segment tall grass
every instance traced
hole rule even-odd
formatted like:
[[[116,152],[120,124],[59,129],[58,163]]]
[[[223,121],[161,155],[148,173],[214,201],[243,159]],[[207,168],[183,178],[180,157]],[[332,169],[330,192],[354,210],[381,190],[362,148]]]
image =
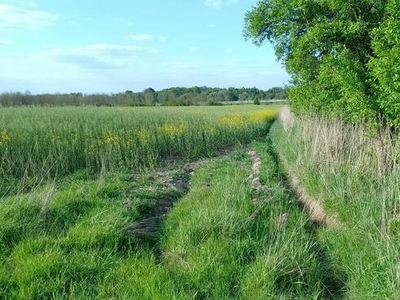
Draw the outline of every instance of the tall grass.
[[[320,229],[319,235],[323,243],[329,246],[329,254],[336,263],[342,267],[348,279],[345,299],[398,299],[400,295],[400,257],[398,249],[400,248],[400,220],[399,216],[400,206],[400,167],[399,163],[400,143],[399,137],[388,130],[382,130],[373,134],[370,129],[360,126],[347,125],[337,120],[329,120],[317,117],[296,118],[290,126],[275,126],[273,131],[274,143],[280,153],[286,157],[297,176],[310,194],[321,201],[329,213],[337,216],[341,225],[337,228]]]
[[[26,186],[32,185],[45,178],[57,178],[84,168],[91,174],[97,174],[103,170],[118,169],[139,170],[153,167],[166,158],[190,159],[211,156],[217,151],[236,144],[246,143],[265,134],[266,122],[274,117],[275,111],[253,106],[242,106],[238,107],[211,107],[169,108],[163,107],[141,108],[15,108],[0,108],[0,173],[1,183],[0,192],[19,183]]]

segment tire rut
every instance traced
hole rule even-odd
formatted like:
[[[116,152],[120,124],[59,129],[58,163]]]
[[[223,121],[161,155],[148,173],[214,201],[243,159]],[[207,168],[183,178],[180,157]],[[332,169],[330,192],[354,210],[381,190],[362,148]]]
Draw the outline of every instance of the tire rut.
[[[201,162],[195,162],[184,165],[182,169],[176,170],[172,175],[170,171],[159,170],[152,172],[152,175],[162,182],[161,186],[156,189],[162,192],[157,197],[152,199],[151,205],[146,207],[142,213],[141,218],[133,222],[129,223],[123,228],[123,232],[126,237],[133,239],[136,243],[149,245],[154,250],[156,254],[159,252],[157,249],[161,233],[161,228],[164,218],[169,211],[173,208],[174,204],[188,192],[190,188],[190,180],[193,173],[200,167]]]
[[[333,217],[326,214],[322,206],[308,195],[305,190],[300,184],[298,178],[294,176],[294,171],[288,172],[288,166],[280,155],[276,151],[269,136],[266,145],[267,151],[274,160],[276,167],[276,172],[279,180],[285,188],[292,199],[298,204],[298,208],[303,212],[307,214],[309,222],[305,225],[305,229],[308,233],[310,237],[310,243],[314,246],[310,249],[311,253],[318,261],[322,276],[321,281],[321,299],[344,299],[347,287],[347,275],[341,270],[340,266],[335,265],[330,259],[328,251],[318,237],[318,229],[325,226],[338,226],[338,221]],[[279,219],[279,226],[285,226],[287,219],[291,217],[287,213],[283,213]],[[259,157],[258,153],[248,152],[252,160],[254,169]],[[256,191],[259,189],[267,189],[257,180],[253,181],[252,181]],[[262,168],[260,164],[257,168]],[[263,204],[268,206],[268,203]]]

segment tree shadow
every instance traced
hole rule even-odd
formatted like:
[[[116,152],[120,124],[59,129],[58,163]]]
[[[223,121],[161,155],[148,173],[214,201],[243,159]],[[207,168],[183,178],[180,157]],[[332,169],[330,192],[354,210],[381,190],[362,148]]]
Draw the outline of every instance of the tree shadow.
[[[341,267],[333,263],[331,260],[327,249],[318,238],[318,230],[327,225],[309,218],[304,228],[310,239],[311,245],[314,245],[310,249],[311,253],[316,259],[318,263],[319,272],[321,276],[319,283],[320,292],[319,299],[324,299],[328,300],[333,299],[337,300],[344,299],[347,291],[347,286],[348,276]],[[290,185],[290,181],[286,175],[280,164],[280,159],[278,154],[274,148],[270,137],[268,137],[266,143],[267,151],[275,163],[276,175],[277,176],[289,195],[294,200],[298,207],[302,212],[307,214],[307,211],[296,193]],[[280,289],[285,289],[283,277],[282,280],[278,280],[277,284],[280,285]]]

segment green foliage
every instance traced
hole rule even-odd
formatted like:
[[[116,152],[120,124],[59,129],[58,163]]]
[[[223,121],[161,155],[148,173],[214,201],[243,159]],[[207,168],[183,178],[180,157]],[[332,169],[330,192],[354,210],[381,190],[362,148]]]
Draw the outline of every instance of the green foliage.
[[[273,44],[277,58],[281,60],[292,78],[293,86],[289,92],[290,101],[294,110],[301,113],[315,112],[323,115],[338,116],[343,119],[354,123],[367,121],[371,124],[387,123],[394,126],[399,126],[400,105],[399,96],[399,85],[400,51],[398,37],[400,36],[399,7],[398,1],[394,0],[370,1],[326,0],[322,1],[304,0],[289,1],[285,0],[262,0],[245,15],[245,36],[259,46],[267,40]]]
[[[378,95],[378,105],[383,117],[385,117],[390,126],[400,127],[400,39],[400,1],[390,0],[386,8],[385,20],[372,32],[373,40],[373,48],[375,55],[371,60],[369,65],[375,79],[374,86]]]

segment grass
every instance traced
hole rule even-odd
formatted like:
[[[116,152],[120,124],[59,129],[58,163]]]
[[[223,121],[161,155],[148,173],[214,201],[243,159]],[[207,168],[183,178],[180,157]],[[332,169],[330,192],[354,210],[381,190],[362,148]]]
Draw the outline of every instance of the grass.
[[[221,150],[240,144],[245,144],[265,134],[265,121],[274,118],[276,106],[269,109],[253,106],[167,108],[167,107],[135,108],[96,108],[92,107],[34,108],[0,108],[0,194],[24,192],[48,179],[54,179],[83,169],[93,176],[108,170],[119,170],[138,171],[152,168],[166,159],[179,159],[187,160],[213,156]]]
[[[399,140],[390,132],[382,131],[375,136],[365,129],[319,118],[290,119],[272,123],[272,113],[256,106],[248,106],[249,111],[243,112],[242,107],[197,108],[109,108],[6,109],[0,116],[1,191],[0,206],[0,299],[318,299],[399,299],[400,233],[399,203],[400,195]],[[278,162],[286,161],[309,195],[322,203],[327,212],[338,220],[337,226],[321,226],[312,223],[291,190],[284,165]],[[76,145],[74,132],[79,132]],[[61,139],[52,139],[56,132]]]
[[[313,299],[320,293],[319,268],[317,260],[313,252],[309,234],[306,230],[307,220],[297,209],[295,204],[279,182],[272,158],[265,151],[265,144],[260,144],[257,148],[264,152],[263,163],[267,166],[262,172],[262,182],[272,189],[258,195],[259,205],[253,198],[254,194],[248,180],[250,165],[246,154],[238,153],[228,161],[222,160],[213,165],[198,172],[194,180],[191,192],[178,204],[167,218],[165,228],[165,238],[162,243],[164,254],[162,262],[170,272],[185,282],[183,287],[192,293],[192,299],[292,299]],[[291,215],[284,228],[279,228],[279,217],[285,213]]]
[[[133,182],[131,177],[121,174],[108,174],[99,179],[83,180],[79,172],[49,186],[42,186],[37,190],[24,195],[5,197],[0,203],[0,232],[2,267],[0,271],[0,299],[94,299],[98,293],[98,287],[106,274],[115,268],[125,259],[136,255],[137,245],[131,237],[125,235],[123,229],[125,225],[140,218],[144,204],[150,204],[154,196],[162,197],[167,191],[153,191],[154,187],[162,183],[150,181],[147,174],[141,175]],[[43,201],[45,195],[51,194],[51,201]],[[148,189],[149,193],[137,193],[138,187],[143,191]]]
[[[288,194],[279,177],[277,166],[264,141],[253,145],[261,153],[262,167],[259,180],[265,188],[257,193],[249,180],[252,163],[246,149],[240,146],[230,154],[206,162],[194,173],[189,190],[175,190],[187,171],[180,165],[166,165],[160,170],[133,174],[122,172],[103,172],[99,178],[89,178],[87,172],[80,171],[42,185],[27,193],[3,197],[0,203],[0,239],[1,243],[0,298],[7,299],[232,299],[317,299],[324,289],[320,279],[323,269],[315,248],[316,242],[305,214],[299,211],[292,196]],[[164,200],[172,198],[177,202],[163,220],[156,241],[139,238],[125,229],[131,225],[148,220]],[[283,225],[282,215],[289,216]]]
[[[133,224],[144,221],[154,212],[158,213],[162,202],[166,209],[187,191],[174,182],[182,176],[180,169],[185,161],[202,157],[209,157],[229,147],[246,143],[265,134],[269,122],[274,116],[275,112],[248,105],[246,112],[236,107],[198,108],[123,108],[19,108],[1,109],[0,122],[0,195],[0,299],[94,299],[113,292],[109,284],[125,263],[134,262],[142,266],[143,273],[149,268],[159,270],[157,264],[150,265],[159,246],[158,237],[154,240],[146,240],[146,236],[139,238],[134,232],[127,230]],[[146,295],[147,282],[145,274],[137,274],[143,287],[142,294]],[[163,166],[155,175],[152,170],[155,165]],[[176,289],[171,286],[171,293],[177,293]],[[160,295],[167,291],[159,288]]]
[[[328,212],[338,218],[340,225],[336,228],[324,228],[317,231],[321,241],[329,250],[329,255],[341,268],[347,278],[347,291],[344,299],[396,299],[400,298],[399,273],[400,258],[398,250],[400,246],[399,216],[400,182],[400,168],[398,163],[399,139],[388,131],[381,131],[375,135],[362,126],[350,126],[339,122],[316,117],[298,119],[286,131],[282,125],[275,124],[272,135],[277,151],[288,160],[290,165],[310,195],[322,202]]]

